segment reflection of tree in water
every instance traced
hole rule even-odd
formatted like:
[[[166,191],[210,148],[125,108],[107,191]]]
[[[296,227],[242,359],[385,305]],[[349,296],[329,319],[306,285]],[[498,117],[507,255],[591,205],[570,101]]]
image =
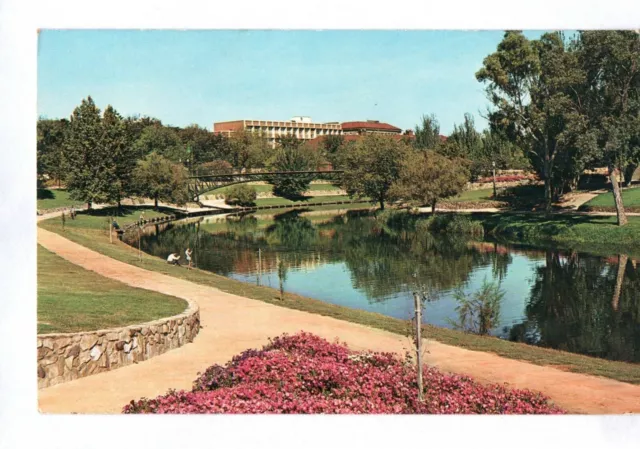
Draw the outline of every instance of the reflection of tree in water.
[[[621,265],[607,264],[604,258],[574,255],[564,257],[554,251],[547,251],[546,265],[537,268],[534,283],[526,309],[527,321],[511,329],[510,336],[512,340],[529,342],[534,341],[543,346],[617,360],[640,361],[640,273],[625,257],[620,257]]]
[[[362,213],[353,213],[337,216],[323,223],[315,224],[295,210],[275,216],[272,224],[261,228],[254,216],[228,219],[224,231],[213,233],[200,231],[196,250],[198,267],[227,275],[233,272],[252,273],[258,269],[257,250],[261,248],[263,272],[276,271],[281,259],[289,267],[299,267],[323,261],[344,261],[350,271],[354,288],[362,290],[371,301],[381,301],[394,295],[412,289],[417,279],[427,288],[435,291],[453,288],[466,281],[475,267],[493,265],[497,276],[503,276],[511,260],[510,254],[481,251],[468,247],[465,238],[449,239],[400,227],[390,227]],[[145,250],[164,257],[170,252],[183,250],[189,245],[195,248],[193,241],[197,229],[192,225],[174,227],[161,234],[161,238],[142,239]]]

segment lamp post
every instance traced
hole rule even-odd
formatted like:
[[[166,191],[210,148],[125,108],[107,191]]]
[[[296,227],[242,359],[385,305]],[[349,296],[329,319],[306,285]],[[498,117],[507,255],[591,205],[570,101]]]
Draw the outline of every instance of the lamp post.
[[[496,190],[496,172],[495,167],[496,165],[495,161],[492,161],[493,175],[493,198],[495,199],[497,195]]]

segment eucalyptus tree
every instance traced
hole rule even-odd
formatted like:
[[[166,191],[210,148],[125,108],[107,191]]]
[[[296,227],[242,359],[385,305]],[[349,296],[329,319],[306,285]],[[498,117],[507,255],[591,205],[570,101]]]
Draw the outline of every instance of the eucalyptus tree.
[[[440,131],[440,125],[434,113],[429,115],[423,115],[421,119],[421,123],[415,127],[415,138],[413,142],[415,147],[419,149],[424,149],[437,150],[441,144]]]
[[[494,53],[484,58],[483,67],[475,74],[478,80],[486,85],[486,93],[493,107],[489,118],[493,127],[504,131],[513,141],[521,146],[529,158],[533,167],[545,182],[545,209],[549,213],[554,197],[561,192],[564,181],[556,164],[562,154],[576,151],[580,146],[578,140],[587,128],[578,88],[584,80],[575,52],[572,52],[562,33],[546,33],[538,40],[531,41],[518,31],[508,31]],[[579,158],[568,158],[569,162],[576,162]]]
[[[624,172],[626,168],[637,166],[640,158],[640,33],[632,31],[582,31],[576,43],[578,59],[586,77],[583,88],[584,97],[589,123],[590,149],[594,152],[593,163],[607,167],[615,202],[618,224],[625,225],[627,221],[619,185],[619,173]]]

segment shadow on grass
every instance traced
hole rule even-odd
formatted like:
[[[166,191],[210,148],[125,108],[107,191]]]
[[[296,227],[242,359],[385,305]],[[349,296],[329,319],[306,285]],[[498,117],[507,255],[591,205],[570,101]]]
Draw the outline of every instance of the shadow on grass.
[[[39,200],[50,199],[54,199],[55,197],[54,193],[51,190],[47,189],[37,189],[37,199]]]
[[[168,213],[173,213],[173,210],[161,207],[156,209],[151,205],[140,205],[130,206],[128,205],[119,207],[115,206],[111,206],[98,209],[85,210],[76,212],[79,215],[85,215],[99,217],[124,217],[136,214],[135,213],[154,210],[160,211],[164,211]]]

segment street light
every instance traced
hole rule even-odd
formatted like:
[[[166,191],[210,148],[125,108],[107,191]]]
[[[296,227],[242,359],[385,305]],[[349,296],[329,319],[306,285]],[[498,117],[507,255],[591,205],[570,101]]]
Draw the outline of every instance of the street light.
[[[496,164],[495,161],[492,161],[493,173],[493,198],[495,199],[497,195],[496,190],[496,172],[495,168]]]

